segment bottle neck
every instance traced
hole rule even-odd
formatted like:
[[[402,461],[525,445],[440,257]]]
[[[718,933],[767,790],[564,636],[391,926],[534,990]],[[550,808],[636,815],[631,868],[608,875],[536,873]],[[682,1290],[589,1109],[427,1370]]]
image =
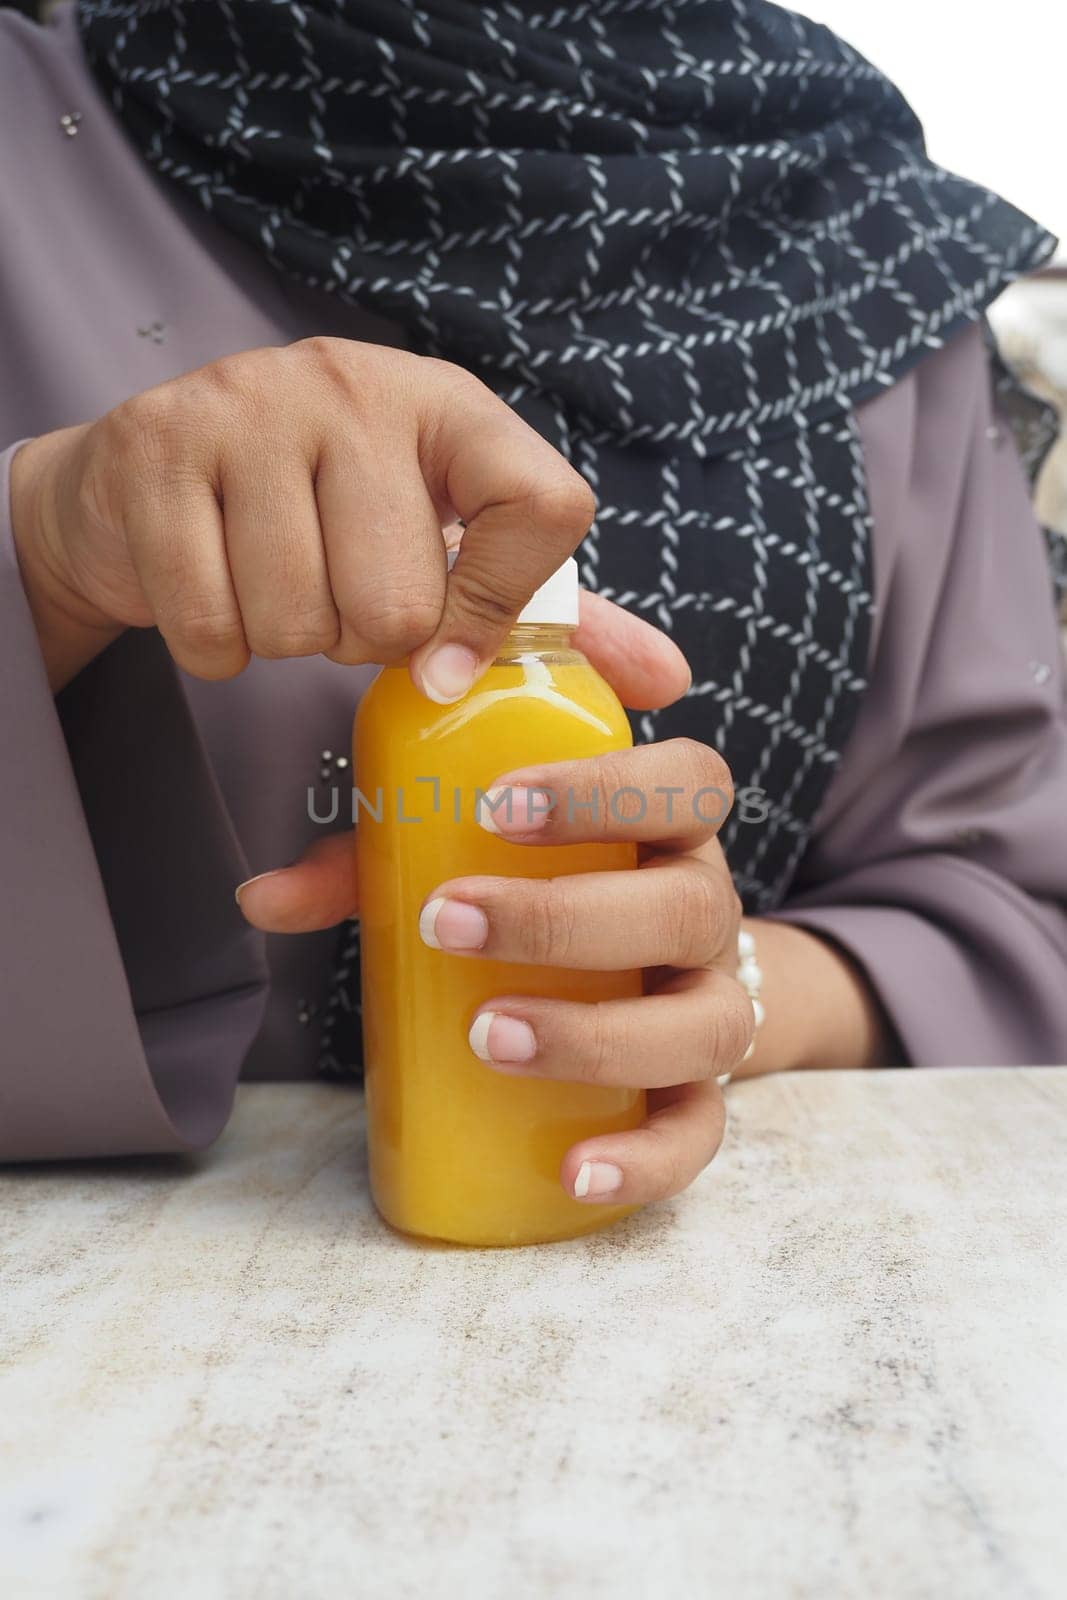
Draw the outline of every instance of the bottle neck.
[[[525,623],[514,625],[498,650],[497,660],[505,662],[535,653],[542,654],[569,651],[573,649],[572,641],[574,629],[568,625],[556,624]]]

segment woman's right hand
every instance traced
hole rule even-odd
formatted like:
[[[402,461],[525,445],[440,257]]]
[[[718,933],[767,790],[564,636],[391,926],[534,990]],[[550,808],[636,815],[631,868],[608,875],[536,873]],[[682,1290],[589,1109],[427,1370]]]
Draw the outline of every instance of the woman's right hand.
[[[476,378],[455,365],[387,347],[331,338],[315,338],[226,357],[125,401],[98,421],[29,440],[14,456],[11,495],[15,548],[55,688],[124,627],[156,625],[177,662],[195,676],[216,680],[239,674],[252,655],[271,658],[321,654],[342,663],[389,662],[410,655],[413,680],[435,701],[457,700],[488,665],[518,610],[585,535],[595,509],[590,488],[559,454]],[[460,518],[466,523],[461,556],[447,581],[442,528]]]

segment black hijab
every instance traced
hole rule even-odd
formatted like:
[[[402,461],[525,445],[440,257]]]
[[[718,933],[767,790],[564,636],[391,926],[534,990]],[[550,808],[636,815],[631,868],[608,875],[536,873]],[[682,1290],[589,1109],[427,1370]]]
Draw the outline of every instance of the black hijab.
[[[585,582],[660,623],[690,656],[695,683],[681,706],[639,719],[645,738],[688,732],[721,748],[741,789],[760,789],[766,801],[738,807],[723,837],[748,911],[778,905],[790,882],[864,690],[871,604],[869,515],[853,409],[977,317],[1009,280],[1050,253],[1051,237],[1001,199],[930,164],[914,114],[883,75],[825,28],[759,0],[605,0],[571,5],[414,0],[80,0],[80,29],[94,70],[144,159],[285,272],[404,323],[415,348],[468,366],[573,460],[597,491],[600,512],[582,552]]]

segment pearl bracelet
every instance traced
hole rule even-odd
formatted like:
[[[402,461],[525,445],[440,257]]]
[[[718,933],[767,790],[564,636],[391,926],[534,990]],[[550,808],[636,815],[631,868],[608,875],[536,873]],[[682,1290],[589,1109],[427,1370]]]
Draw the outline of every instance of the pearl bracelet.
[[[738,935],[738,955],[737,980],[744,989],[752,1004],[756,1030],[763,1024],[765,1014],[761,998],[763,974],[756,957],[756,943],[753,935],[746,929],[741,928]],[[754,1037],[741,1060],[748,1060],[753,1054],[755,1043]],[[732,1073],[719,1075],[718,1081],[721,1087],[730,1081]]]
[[[765,1013],[761,998],[763,974],[756,957],[756,944],[754,936],[747,929],[741,928],[738,935],[738,958],[737,981],[741,984],[752,1003],[756,1029],[764,1022]],[[755,1039],[752,1040],[742,1059],[746,1060],[753,1054]]]

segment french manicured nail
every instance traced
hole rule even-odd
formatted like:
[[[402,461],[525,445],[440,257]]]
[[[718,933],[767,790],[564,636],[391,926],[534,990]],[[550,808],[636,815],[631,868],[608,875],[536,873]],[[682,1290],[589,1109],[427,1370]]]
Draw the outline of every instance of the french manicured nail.
[[[500,785],[489,789],[479,801],[477,819],[481,827],[491,833],[503,836],[516,835],[525,836],[543,829],[547,822],[555,800],[548,790]]]
[[[535,1055],[537,1047],[534,1031],[525,1021],[502,1014],[490,1011],[481,1013],[474,1019],[469,1032],[469,1043],[475,1055],[484,1062],[495,1065],[519,1064],[529,1062]]]
[[[583,1161],[575,1178],[573,1193],[576,1199],[586,1199],[593,1200],[602,1199],[616,1192],[623,1183],[623,1171],[617,1166],[607,1162]]]
[[[478,673],[478,661],[473,651],[461,645],[449,644],[436,649],[422,664],[421,675],[423,689],[429,698],[439,704],[450,704],[462,698],[472,686]]]
[[[455,952],[478,950],[485,944],[489,930],[487,917],[479,907],[441,897],[429,900],[421,911],[419,919],[419,933],[424,943],[433,949]]]
[[[287,870],[286,868],[278,868],[254,876],[238,885],[234,892],[236,902],[240,907],[242,894],[251,886],[278,875]]]

